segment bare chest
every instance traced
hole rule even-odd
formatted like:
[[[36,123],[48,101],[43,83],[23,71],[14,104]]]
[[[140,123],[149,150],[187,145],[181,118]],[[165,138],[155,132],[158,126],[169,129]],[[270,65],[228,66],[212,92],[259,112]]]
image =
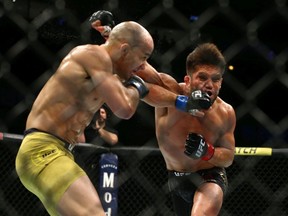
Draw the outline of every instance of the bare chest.
[[[207,115],[203,118],[196,117],[183,113],[185,114],[171,115],[166,115],[159,123],[156,127],[157,137],[158,135],[158,141],[166,145],[169,143],[172,145],[184,145],[187,135],[192,132],[201,134],[205,139],[211,143],[215,143],[220,136],[224,133],[225,129],[225,119],[222,118],[214,113]]]

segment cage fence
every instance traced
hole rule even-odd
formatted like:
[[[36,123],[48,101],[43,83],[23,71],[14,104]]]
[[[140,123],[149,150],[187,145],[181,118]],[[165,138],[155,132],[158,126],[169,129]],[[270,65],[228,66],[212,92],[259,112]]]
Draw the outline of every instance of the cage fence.
[[[34,0],[20,1],[2,0],[0,4],[0,25],[1,31],[0,62],[0,131],[20,134],[24,131],[26,117],[37,94],[47,80],[54,72],[60,61],[74,46],[85,43],[100,42],[101,38],[88,30],[87,19],[94,11],[101,9],[109,10],[116,16],[116,21],[129,19],[141,22],[151,33],[155,42],[155,50],[149,62],[159,70],[167,72],[181,82],[185,74],[185,58],[198,42],[212,41],[222,50],[229,64],[235,68],[225,74],[220,96],[235,108],[237,119],[235,135],[237,146],[246,146],[286,148],[288,140],[288,126],[287,103],[283,103],[288,92],[287,58],[288,34],[284,31],[288,26],[288,10],[286,1],[273,0],[265,1],[192,1],[184,4],[180,1],[128,1],[84,2],[80,5],[78,1],[54,1],[42,2]],[[236,156],[233,165],[227,169],[229,188],[220,215],[264,215],[288,215],[287,157]],[[115,152],[119,158],[119,215],[148,216],[174,215],[167,188],[167,179],[164,161],[159,151],[128,150]],[[0,142],[1,171],[0,180],[0,216],[48,215],[36,197],[27,191],[20,183],[15,171],[15,156],[20,143],[11,140]],[[135,116],[131,121],[116,120],[115,126],[119,131],[124,146],[157,146],[155,139],[153,109],[141,103]],[[99,174],[98,163],[101,152],[88,148],[79,148],[76,149],[76,159],[86,171],[97,188]],[[137,143],[131,135],[137,136]]]
[[[288,199],[287,172],[285,172],[288,158],[285,156],[278,157],[268,156],[236,156],[233,164],[227,170],[229,185],[220,216],[261,215],[265,216],[278,215],[288,215],[287,203]],[[117,183],[118,195],[117,201],[118,203],[117,215],[121,216],[128,215],[143,216],[148,215],[159,216],[174,215],[171,201],[169,195],[167,183],[167,172],[165,168],[165,163],[159,150],[155,148],[144,150],[140,148],[119,148],[117,149],[110,148],[109,152],[118,155],[118,179]],[[1,168],[2,172],[1,179],[1,192],[0,196],[1,202],[0,215],[11,216],[20,215],[22,216],[35,215],[49,216],[42,204],[37,197],[32,194],[23,187],[18,178],[14,168],[15,158],[20,143],[1,141],[0,149],[2,153]],[[96,188],[99,189],[99,160],[101,155],[108,152],[91,145],[90,147],[77,146],[74,153],[76,161],[87,173]]]

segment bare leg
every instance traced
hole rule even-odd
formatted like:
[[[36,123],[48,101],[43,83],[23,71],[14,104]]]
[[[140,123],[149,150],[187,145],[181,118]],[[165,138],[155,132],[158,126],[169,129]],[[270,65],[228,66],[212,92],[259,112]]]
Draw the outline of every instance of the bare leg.
[[[60,200],[58,204],[58,208],[57,208],[61,215],[66,216],[105,216],[105,213],[103,209],[97,192],[95,188],[90,180],[87,176],[82,176],[78,179],[69,187]]]
[[[191,216],[195,215],[200,216],[214,216],[218,215],[221,209],[223,201],[223,192],[220,186],[214,183],[204,183],[197,191],[195,194],[194,198],[194,202],[191,213]]]

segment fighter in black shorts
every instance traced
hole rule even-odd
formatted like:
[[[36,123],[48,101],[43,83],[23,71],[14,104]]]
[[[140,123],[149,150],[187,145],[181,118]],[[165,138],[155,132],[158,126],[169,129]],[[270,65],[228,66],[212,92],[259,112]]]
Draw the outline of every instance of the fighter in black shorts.
[[[211,182],[216,184],[220,186],[225,196],[226,190],[227,192],[228,183],[225,169],[216,167],[210,169],[204,170],[200,170],[194,173],[184,172],[168,171],[168,184],[174,209],[175,213],[180,216],[190,215],[193,204],[194,195],[197,188],[200,188],[203,183]]]
[[[157,141],[160,150],[164,158],[167,170],[173,170],[169,175],[169,186],[172,191],[172,197],[175,210],[178,216],[215,216],[219,214],[223,203],[224,193],[227,189],[227,181],[225,169],[232,165],[234,159],[235,141],[234,132],[236,125],[236,115],[233,106],[223,100],[219,95],[223,80],[223,76],[227,66],[226,61],[224,56],[216,45],[207,41],[206,43],[198,44],[188,55],[186,59],[186,74],[183,79],[183,82],[178,83],[173,77],[166,73],[157,72],[147,61],[144,68],[136,73],[146,82],[159,85],[178,94],[184,94],[183,100],[178,100],[176,107],[155,107],[155,125]],[[187,98],[193,98],[193,102],[189,103],[195,108],[189,110],[189,114],[178,110],[187,110],[186,105],[182,107],[181,103],[187,101]],[[97,23],[93,27],[102,34],[101,30],[110,29],[99,26],[94,27],[102,23]]]

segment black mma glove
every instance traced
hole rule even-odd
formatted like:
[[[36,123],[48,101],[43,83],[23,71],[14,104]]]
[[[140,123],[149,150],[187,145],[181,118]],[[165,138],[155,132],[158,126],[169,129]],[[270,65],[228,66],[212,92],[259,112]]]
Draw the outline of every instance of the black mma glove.
[[[97,20],[100,20],[102,25],[105,26],[110,26],[108,27],[113,28],[115,25],[113,14],[109,11],[104,10],[100,10],[96,12],[95,12],[90,16],[89,21],[91,23]]]
[[[97,20],[101,21],[101,26],[97,27],[97,29],[105,39],[107,39],[112,29],[115,25],[113,14],[111,12],[104,10],[99,10],[91,15],[89,19],[89,22],[92,23]]]
[[[182,95],[179,95],[177,96],[175,104],[176,108],[182,111],[188,112],[192,112],[193,110],[204,109],[208,109],[212,104],[211,100],[208,94],[207,93],[200,90],[197,90],[192,92],[190,97]]]
[[[140,99],[144,98],[149,92],[149,89],[146,87],[145,82],[138,76],[134,75],[132,76],[125,82],[125,86],[132,86],[136,88],[138,90]]]
[[[185,154],[193,159],[201,159],[207,161],[211,159],[214,154],[215,149],[213,145],[206,143],[206,142],[203,137],[204,136],[194,133],[189,133],[186,139],[185,148],[184,154],[185,152]]]

